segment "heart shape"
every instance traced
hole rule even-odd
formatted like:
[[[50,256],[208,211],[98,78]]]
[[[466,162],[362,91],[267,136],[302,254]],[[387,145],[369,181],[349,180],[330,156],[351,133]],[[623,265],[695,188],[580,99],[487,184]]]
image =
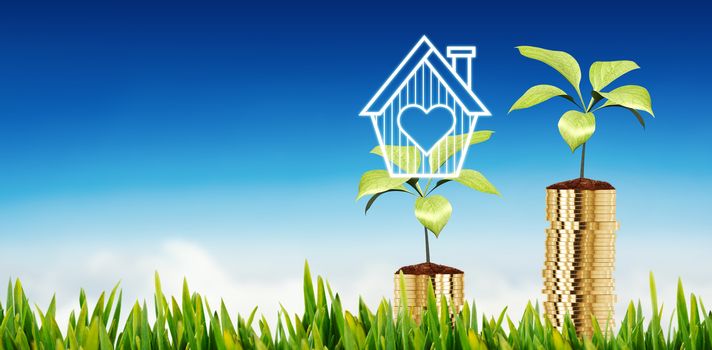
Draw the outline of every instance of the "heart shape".
[[[454,130],[456,121],[454,113],[448,106],[442,105],[433,105],[427,110],[420,106],[415,104],[404,106],[401,110],[397,119],[398,126],[407,139],[411,142],[421,151],[427,156],[439,142]]]

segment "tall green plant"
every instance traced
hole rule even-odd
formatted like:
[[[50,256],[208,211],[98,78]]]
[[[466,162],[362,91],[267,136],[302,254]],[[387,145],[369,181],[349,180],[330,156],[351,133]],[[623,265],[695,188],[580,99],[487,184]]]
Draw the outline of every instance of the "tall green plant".
[[[452,207],[449,201],[443,195],[431,194],[437,189],[449,182],[454,181],[474,190],[486,193],[499,195],[498,191],[480,172],[469,169],[462,169],[458,177],[447,179],[442,179],[433,184],[432,179],[410,178],[392,178],[386,170],[371,170],[364,173],[361,178],[358,191],[357,200],[366,196],[370,196],[365,207],[366,214],[376,200],[384,194],[394,192],[406,193],[415,197],[414,212],[417,219],[423,226],[425,242],[426,262],[430,263],[429,231],[438,237],[452,215]],[[415,173],[420,167],[422,159],[419,151],[414,146],[386,146],[382,149],[379,145],[370,152],[383,157],[383,150],[388,154],[395,165],[411,173]],[[430,169],[437,169],[456,153],[467,140],[467,135],[449,136],[448,142],[442,142],[434,148],[430,160]],[[492,135],[492,131],[484,130],[473,133],[468,146],[487,141]],[[445,147],[446,144],[455,146]]]
[[[644,87],[636,85],[626,85],[607,91],[603,91],[607,86],[626,73],[639,68],[635,62],[626,60],[612,61],[598,61],[593,63],[589,70],[589,78],[592,88],[589,103],[585,103],[580,89],[581,71],[578,62],[568,53],[561,51],[555,51],[529,46],[517,46],[521,55],[544,63],[558,71],[573,87],[576,93],[576,98],[556,86],[544,84],[534,86],[527,90],[512,106],[509,112],[520,109],[528,108],[548,100],[554,97],[562,97],[576,105],[577,109],[566,111],[559,120],[558,127],[561,135],[573,153],[581,145],[580,177],[584,178],[584,169],[586,144],[595,131],[596,123],[594,112],[609,107],[623,108],[631,112],[645,129],[645,121],[639,111],[645,111],[654,117],[649,92]]]

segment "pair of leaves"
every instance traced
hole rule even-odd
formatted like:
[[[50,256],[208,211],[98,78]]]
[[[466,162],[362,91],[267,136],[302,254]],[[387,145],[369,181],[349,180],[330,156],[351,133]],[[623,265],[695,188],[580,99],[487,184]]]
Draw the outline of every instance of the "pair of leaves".
[[[371,153],[384,157],[384,153],[391,162],[399,168],[408,173],[417,173],[421,165],[422,160],[420,151],[415,146],[396,146],[386,145],[382,147],[377,146],[371,150]],[[433,149],[429,158],[429,166],[432,173],[438,169],[450,158],[463,149],[470,133],[452,136],[449,136],[437,144]],[[490,139],[493,131],[489,130],[473,131],[468,146],[484,142]]]

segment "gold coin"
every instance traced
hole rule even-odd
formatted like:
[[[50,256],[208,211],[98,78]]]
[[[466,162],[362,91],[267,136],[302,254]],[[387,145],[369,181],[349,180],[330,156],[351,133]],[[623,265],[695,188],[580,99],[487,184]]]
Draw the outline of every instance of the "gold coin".
[[[585,211],[592,210],[607,208],[611,208],[615,209],[617,206],[615,201],[587,200],[548,200],[545,204],[545,211],[560,209],[566,209],[581,210]]]
[[[544,272],[557,273],[552,277],[563,278],[576,278],[599,279],[605,279],[611,277],[607,275],[603,276],[600,274],[611,274],[615,271],[613,267],[603,268],[595,268],[569,267],[563,266],[555,267],[551,267],[545,266],[543,270]],[[580,274],[574,275],[567,275],[571,272],[575,272]],[[586,275],[581,275],[582,272]]]
[[[589,271],[585,272],[575,271],[569,271],[543,270],[542,277],[549,278],[557,278],[565,280],[588,279],[613,279],[613,272],[605,272]]]
[[[609,221],[590,221],[570,222],[566,222],[550,221],[550,229],[557,229],[580,230],[606,230],[610,232],[614,232],[620,228],[620,224],[616,221],[611,222]]]
[[[549,307],[560,308],[571,308],[575,310],[605,310],[615,307],[615,303],[611,302],[560,302],[544,301],[543,304]]]
[[[464,287],[435,287],[432,289],[436,294],[438,293],[455,292],[464,290]],[[407,292],[418,292],[427,293],[430,288],[418,286],[409,286],[405,285],[402,289]],[[395,284],[394,291],[401,291],[401,286]]]
[[[544,262],[551,266],[544,266],[543,273],[548,273],[555,277],[568,278],[607,278],[611,276],[614,271],[614,266],[566,266],[572,263],[566,262],[556,262],[546,261]]]
[[[602,201],[610,202],[614,203],[617,198],[616,194],[580,194],[558,193],[548,193],[545,197],[546,201],[554,201],[577,200]]]
[[[545,257],[573,259],[589,260],[596,259],[608,260],[615,261],[615,250],[607,250],[602,247],[599,249],[568,249],[560,247],[550,247],[545,252]]]
[[[418,279],[420,280],[412,279],[404,279],[403,282],[409,284],[415,285],[415,284],[419,285],[423,285],[427,286],[428,284],[439,285],[462,285],[464,284],[464,280],[436,281],[425,279]],[[400,283],[401,280],[396,278],[394,281]]]
[[[591,282],[587,282],[575,281],[575,282],[551,280],[545,280],[544,283],[545,289],[548,290],[563,292],[563,291],[582,292],[590,290],[600,290],[605,289],[612,290],[616,286],[612,283],[600,282],[599,283]]]
[[[553,227],[545,228],[545,232],[558,234],[570,236],[593,236],[610,237],[612,238],[617,236],[616,230],[610,229],[602,229],[595,227],[558,227]]]
[[[613,263],[585,262],[581,262],[561,261],[557,262],[549,261],[544,261],[544,269],[554,271],[554,270],[566,272],[571,271],[579,271],[608,272],[612,272],[615,268]]]
[[[446,274],[438,274],[434,276],[405,274],[404,273],[403,278],[407,280],[428,280],[428,279],[436,281],[464,280],[464,274],[456,274],[452,275]],[[398,279],[400,278],[400,274],[396,273],[393,277]]]
[[[613,288],[610,288],[606,290],[590,289],[592,290],[580,291],[576,292],[565,290],[561,291],[559,290],[543,289],[542,292],[544,294],[549,294],[572,295],[576,295],[580,294],[585,293],[589,295],[607,295],[612,294],[615,292]]]
[[[546,213],[555,214],[616,214],[616,206],[593,206],[587,207],[583,206],[580,208],[574,208],[564,207],[560,205],[554,206],[548,206],[545,211]]]
[[[545,246],[550,246],[555,247],[557,246],[573,248],[580,247],[594,247],[599,246],[602,248],[615,248],[615,240],[608,239],[602,238],[581,238],[571,237],[569,238],[554,236],[551,234],[545,238]]]
[[[550,195],[545,197],[545,203],[550,204],[590,204],[607,205],[616,206],[616,196],[566,196]]]
[[[555,309],[546,309],[545,307],[544,311],[552,317],[556,318],[560,322],[564,320],[566,315],[568,314],[570,318],[575,324],[589,321],[593,315],[597,320],[605,322],[605,320],[609,319],[609,313],[612,321],[614,317],[613,313],[613,309],[584,310],[580,309],[559,308]]]
[[[419,306],[423,305],[424,306],[428,304],[428,300],[426,299],[414,299],[408,298],[410,299],[404,299],[406,300],[406,304],[410,306]],[[464,304],[464,300],[455,300],[448,298],[447,301],[448,305],[462,305]],[[398,305],[402,305],[401,300],[402,299],[394,299],[394,303]]]
[[[437,295],[454,296],[464,296],[464,290],[435,290],[433,295],[439,296]],[[413,296],[426,297],[428,296],[428,292],[424,290],[404,290],[403,292],[409,297]],[[397,298],[400,295],[401,290],[397,289],[394,292]]]
[[[592,253],[580,253],[582,252],[569,253],[561,251],[545,252],[545,262],[560,263],[604,263],[611,264],[615,263],[615,254],[599,252],[591,254]]]
[[[589,276],[583,277],[576,276],[558,275],[548,276],[543,278],[547,281],[576,281],[595,282],[599,282],[614,281],[614,279],[610,277],[593,277],[595,276],[587,277]]]
[[[604,321],[609,318],[609,312],[612,320],[614,316],[613,314],[612,316],[613,308],[591,310],[581,309],[577,309],[562,308],[558,309],[545,309],[545,312],[549,313],[559,321],[563,321],[567,312],[571,320],[576,324],[590,321],[592,316],[596,317],[596,319],[600,321]]]
[[[459,294],[461,295],[451,295],[445,296],[446,300],[448,300],[448,302],[460,302],[464,300],[464,294]],[[428,300],[427,296],[407,296],[405,300],[412,301],[426,301]],[[397,301],[401,300],[400,296],[393,299]],[[436,297],[436,300],[439,301],[441,297]]]
[[[569,212],[584,213],[588,212],[615,213],[617,206],[615,205],[602,205],[594,203],[591,205],[587,205],[584,203],[576,204],[578,203],[572,203],[561,202],[557,203],[548,203],[545,208],[545,212]]]
[[[409,307],[417,308],[418,307],[427,307],[428,301],[426,300],[417,300],[407,299],[405,303],[401,303],[400,300],[394,300],[393,303],[394,306],[401,306],[406,305]],[[459,307],[464,305],[466,301],[461,301],[447,300],[447,305],[451,307]],[[440,302],[438,300],[437,305],[440,305]]]
[[[569,247],[597,245],[615,247],[616,240],[616,236],[607,236],[600,234],[578,234],[555,232],[547,232],[545,239],[545,245],[560,245],[565,247]]]
[[[571,319],[580,321],[593,315],[600,320],[605,320],[609,318],[608,316],[614,317],[614,308],[587,309],[553,306],[547,306],[543,308],[546,314],[551,317],[555,317],[559,320],[563,320],[567,314],[568,314]]]
[[[577,311],[569,312],[569,319],[577,326],[577,330],[580,326],[587,327],[591,327],[591,318],[595,317],[599,324],[602,330],[607,322],[609,326],[612,324],[605,321],[609,319],[609,314],[603,311],[594,313],[590,312],[581,311]],[[563,311],[556,312],[554,311],[547,311],[552,314],[557,313],[554,315],[549,316],[554,318],[556,323],[563,323],[566,318],[566,313]],[[610,315],[611,322],[613,321],[614,315]]]
[[[565,282],[559,282],[559,284],[555,281],[549,281],[550,283],[544,284],[544,289],[542,290],[544,294],[570,294],[568,295],[585,294],[591,292],[595,292],[595,294],[607,294],[605,292],[609,292],[608,294],[615,294],[615,285],[597,285],[582,283],[565,285]]]
[[[567,278],[604,279],[612,277],[613,270],[608,269],[604,270],[580,269],[554,269],[546,268],[541,271],[548,276],[551,277]]]
[[[617,231],[610,229],[586,228],[587,227],[559,227],[554,226],[545,228],[545,233],[551,233],[558,234],[562,236],[568,236],[577,237],[581,236],[585,237],[587,236],[594,237],[598,236],[602,237],[615,238],[617,235]]]
[[[542,292],[546,294],[572,294],[589,293],[589,292],[597,294],[613,293],[615,289],[615,284],[611,283],[576,282],[547,280],[543,282],[544,288]]]
[[[612,281],[615,280],[611,277],[601,277],[595,276],[587,277],[589,276],[583,277],[576,276],[556,275],[548,276],[543,277],[545,282],[546,281],[572,282],[581,282],[588,281],[595,282]]]
[[[435,290],[433,295],[439,296],[437,295],[454,296],[464,296],[464,290]],[[427,298],[428,292],[424,290],[403,290],[407,297],[413,297],[417,296],[418,297]],[[399,297],[401,293],[399,289],[394,290],[394,296]]]
[[[572,214],[564,213],[546,213],[545,218],[547,221],[570,222],[595,221],[616,221],[616,215],[608,213],[570,213]]]
[[[591,298],[590,296],[586,298],[572,298],[574,299],[551,297],[546,299],[545,301],[556,302],[577,302],[581,303],[590,302],[604,302],[615,303],[618,299],[614,296],[607,296],[600,298]]]
[[[554,263],[558,264],[563,263],[569,264],[569,263],[592,264],[602,264],[615,265],[615,256],[613,255],[603,256],[606,254],[576,254],[560,253],[553,252],[555,253],[545,253],[545,262]],[[591,265],[594,266],[602,266],[600,265]]]
[[[616,221],[616,213],[614,212],[573,211],[546,210],[544,214],[547,221],[551,222],[560,221],[573,221],[571,220],[565,220],[567,219],[574,218],[579,222],[603,222]]]
[[[585,268],[589,270],[593,270],[597,267],[608,267],[615,268],[615,260],[611,258],[606,259],[602,258],[586,257],[575,257],[559,255],[560,256],[547,255],[544,262],[546,267],[554,267],[555,268],[564,267],[560,270],[569,270],[570,267],[574,267]]]
[[[607,243],[607,245],[590,243],[586,244],[581,244],[560,242],[558,243],[549,243],[545,244],[545,253],[562,253],[580,255],[609,255],[613,257],[615,256],[616,248]]]
[[[560,286],[583,287],[604,287],[608,286],[613,287],[615,286],[615,282],[611,279],[589,280],[583,280],[579,279],[573,280],[566,280],[562,279],[546,278],[543,283],[547,286]]]
[[[617,207],[615,199],[591,198],[547,198],[545,202],[545,208],[549,209],[559,207],[578,207],[582,208],[595,207]]]
[[[585,243],[580,244],[574,243],[561,242],[557,243],[545,243],[545,253],[555,253],[559,252],[581,254],[585,255],[600,254],[611,254],[611,256],[615,256],[616,250],[614,244],[607,244]]]
[[[598,251],[603,252],[610,252],[614,253],[616,251],[615,242],[608,242],[589,240],[591,241],[559,241],[546,239],[545,246],[547,252],[550,251],[554,252],[558,250],[578,252],[584,253],[589,252],[594,252]]]
[[[615,244],[617,235],[613,234],[603,233],[581,232],[564,232],[548,229],[544,230],[546,234],[545,239],[545,243],[558,243],[575,245],[576,243],[587,244],[595,243],[602,244],[608,244],[610,245]]]

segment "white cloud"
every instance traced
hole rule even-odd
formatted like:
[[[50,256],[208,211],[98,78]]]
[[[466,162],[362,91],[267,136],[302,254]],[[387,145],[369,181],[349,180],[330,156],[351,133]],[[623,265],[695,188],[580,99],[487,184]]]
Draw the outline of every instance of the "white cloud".
[[[408,260],[405,252],[389,255],[379,254],[378,249],[367,259],[360,259],[363,249],[344,249],[338,242],[331,248],[320,247],[321,254],[312,254],[309,248],[286,242],[279,244],[271,242],[217,245],[189,240],[171,239],[157,243],[111,245],[86,243],[82,246],[65,246],[39,251],[19,246],[0,256],[1,277],[19,276],[31,301],[45,308],[53,293],[57,295],[59,321],[64,322],[71,310],[76,309],[79,287],[85,287],[92,306],[101,291],[108,290],[120,279],[124,295],[124,311],[136,300],[152,305],[154,271],[159,271],[165,295],[180,296],[183,277],[187,278],[191,289],[205,296],[214,310],[223,298],[233,318],[238,312],[245,316],[255,307],[273,324],[281,302],[291,313],[302,313],[302,266],[304,256],[315,256],[310,262],[314,279],[318,273],[328,278],[334,291],[339,292],[346,308],[355,310],[360,295],[373,310],[383,296],[390,297],[393,289],[392,274],[398,261]],[[467,272],[466,295],[476,299],[479,311],[489,315],[498,314],[505,305],[516,322],[527,301],[541,297],[540,252],[510,250],[505,254],[495,247],[503,245],[500,240],[478,242],[477,249],[451,243],[439,243],[437,251],[448,251],[459,257],[452,262]],[[680,244],[686,248],[675,249],[659,242],[631,245],[620,243],[617,276],[617,290],[620,298],[617,313],[619,323],[628,300],[642,299],[645,309],[649,304],[648,271],[655,270],[661,299],[669,313],[674,305],[676,280],[679,275],[683,278],[687,292],[695,292],[705,300],[712,300],[712,285],[706,265],[700,262],[709,244]],[[31,254],[31,259],[21,258]],[[84,255],[77,252],[91,252]]]

